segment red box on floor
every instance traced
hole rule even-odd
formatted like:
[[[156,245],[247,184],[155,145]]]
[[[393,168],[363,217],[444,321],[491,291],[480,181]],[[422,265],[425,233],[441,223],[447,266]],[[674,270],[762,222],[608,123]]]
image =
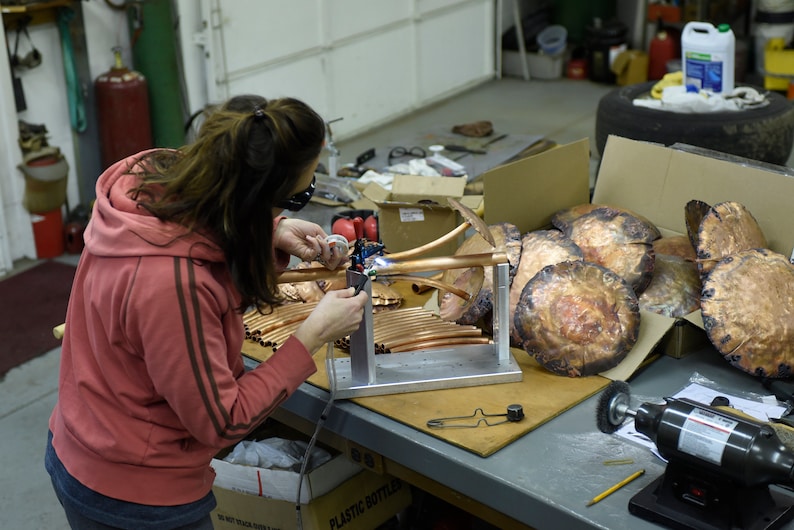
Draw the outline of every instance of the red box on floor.
[[[45,259],[59,256],[63,254],[65,248],[62,213],[61,208],[44,213],[36,214],[31,214],[31,218],[37,255],[38,259]]]

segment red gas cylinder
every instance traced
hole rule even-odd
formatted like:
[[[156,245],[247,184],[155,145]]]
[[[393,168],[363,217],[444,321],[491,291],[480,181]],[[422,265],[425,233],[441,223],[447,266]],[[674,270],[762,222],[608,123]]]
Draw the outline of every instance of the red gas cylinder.
[[[114,48],[115,64],[113,68],[98,77],[95,81],[95,91],[98,116],[102,163],[105,168],[123,158],[153,146],[147,82],[143,75],[138,72],[130,70],[123,65],[119,48]]]
[[[670,31],[660,28],[650,43],[649,48],[649,57],[648,80],[657,80],[662,79],[667,72],[667,62],[680,57],[680,52],[679,39],[677,35]]]

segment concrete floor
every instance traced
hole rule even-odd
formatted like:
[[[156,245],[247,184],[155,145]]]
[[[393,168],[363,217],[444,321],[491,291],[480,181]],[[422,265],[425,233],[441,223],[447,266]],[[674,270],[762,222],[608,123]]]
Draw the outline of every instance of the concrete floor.
[[[591,149],[595,150],[594,138],[596,110],[599,99],[614,87],[574,80],[532,81],[506,78],[487,82],[450,99],[409,115],[368,134],[338,144],[342,154],[341,164],[352,162],[356,156],[371,147],[385,146],[420,131],[446,124],[451,125],[487,119],[500,131],[517,134],[542,135],[560,144],[590,137]],[[64,515],[52,491],[43,462],[48,417],[57,397],[57,378],[60,349],[56,349],[10,371],[0,383],[0,431],[3,437],[3,449],[0,453],[0,527],[18,530],[59,530],[68,528]],[[305,214],[319,219],[331,219],[324,206],[313,206]],[[65,256],[59,259],[76,263],[77,256]],[[27,261],[19,264],[19,269],[35,264]],[[595,153],[591,166],[595,171],[598,159]]]

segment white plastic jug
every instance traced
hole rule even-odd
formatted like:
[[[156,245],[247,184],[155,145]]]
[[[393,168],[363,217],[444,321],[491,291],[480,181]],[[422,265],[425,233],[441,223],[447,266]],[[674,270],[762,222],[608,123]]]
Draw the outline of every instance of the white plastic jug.
[[[721,24],[717,27],[705,22],[690,22],[685,25],[681,39],[683,76],[685,85],[694,87],[715,94],[728,94],[734,90],[735,37],[729,25]]]

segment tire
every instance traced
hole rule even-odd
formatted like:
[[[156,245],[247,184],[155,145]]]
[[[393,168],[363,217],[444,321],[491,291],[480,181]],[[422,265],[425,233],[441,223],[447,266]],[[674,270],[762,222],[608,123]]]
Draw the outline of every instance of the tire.
[[[786,165],[794,143],[794,107],[781,93],[767,92],[769,104],[762,108],[749,110],[686,114],[646,108],[632,105],[634,99],[648,94],[656,81],[620,87],[604,95],[599,102],[596,119],[596,147],[602,156],[608,135],[612,135],[658,143],[668,146],[678,142],[778,165]]]

